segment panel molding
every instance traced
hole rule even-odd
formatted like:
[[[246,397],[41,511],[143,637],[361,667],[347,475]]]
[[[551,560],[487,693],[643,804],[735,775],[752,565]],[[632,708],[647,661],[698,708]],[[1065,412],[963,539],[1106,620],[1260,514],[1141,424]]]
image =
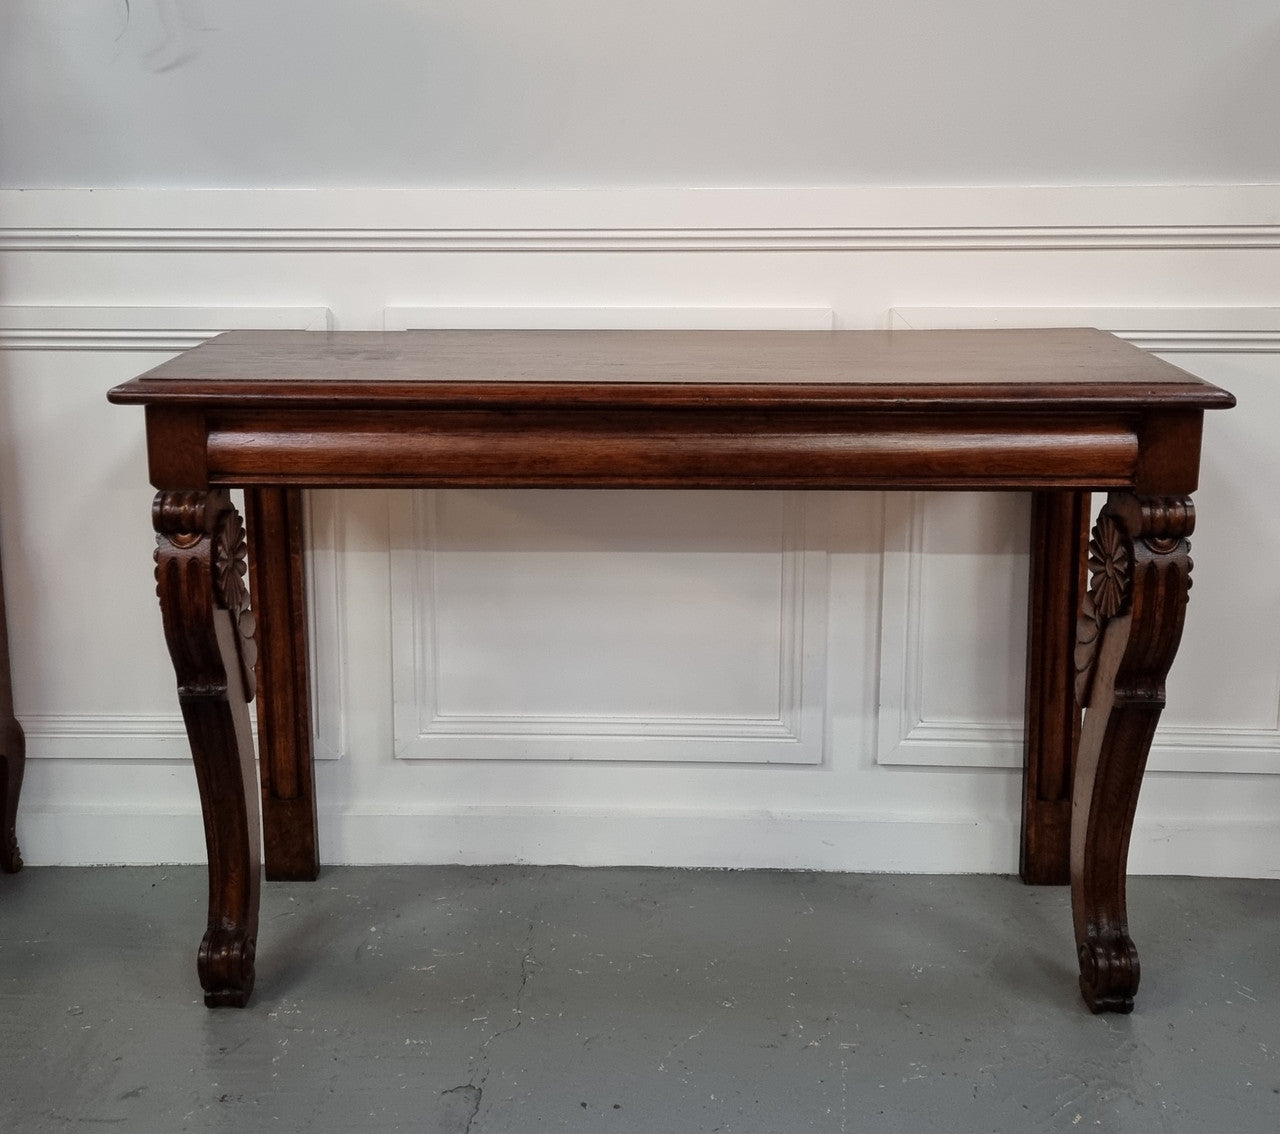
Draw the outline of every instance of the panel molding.
[[[383,310],[384,330],[455,329],[486,329],[553,330],[567,328],[605,330],[619,329],[728,330],[742,329],[827,330],[834,328],[834,311],[828,307],[638,307],[634,306],[594,307],[547,306],[527,307],[420,306],[416,307],[389,307]]]
[[[1023,767],[1023,725],[1019,722],[994,722],[951,720],[917,721],[895,736],[885,729],[883,745],[877,749],[878,764],[932,767],[1019,769]],[[1147,766],[1147,771],[1208,774],[1280,774],[1280,720],[1274,728],[1244,728],[1160,725]]]
[[[196,346],[226,329],[330,329],[331,316],[328,307],[269,307],[101,306],[61,305],[30,306],[0,305],[0,350],[180,352]]]
[[[348,672],[347,661],[346,546],[345,513],[339,493],[303,492],[304,552],[307,588],[308,640],[311,698],[312,752],[316,760],[339,760],[348,752]]]
[[[66,713],[18,715],[26,737],[28,759],[161,761],[190,760],[186,731],[180,713]],[[337,540],[320,552],[307,540],[309,640],[313,678],[312,733],[313,755],[316,760],[340,760],[347,750],[345,607],[342,602],[344,562]],[[321,521],[340,533],[341,512],[330,507]],[[310,495],[304,494],[308,530],[314,530]],[[251,714],[255,743],[257,732],[256,714]]]
[[[1280,307],[1234,307],[1164,308],[1091,307],[1085,308],[1031,307],[976,308],[968,307],[894,307],[890,312],[892,327],[934,329],[958,327],[1056,327],[1085,326],[1096,327],[1154,353],[1271,353],[1280,351]]]
[[[26,737],[28,759],[44,759],[170,761],[190,759],[185,728],[180,714],[68,713],[20,714],[19,719]],[[256,720],[252,726],[256,737]]]
[[[653,252],[1017,251],[1232,249],[1280,249],[1280,225],[1102,225],[1088,226],[1022,225],[883,227],[789,227],[746,229],[703,228],[499,229],[194,229],[0,229],[0,251],[145,253],[334,252],[590,253]]]
[[[293,306],[186,306],[0,305],[0,350],[175,352],[191,348],[226,329],[329,329],[332,315],[327,307]],[[345,613],[342,601],[343,575],[341,513],[330,505],[317,508],[310,494],[304,494],[307,531],[326,530],[325,551],[318,550],[307,540],[309,618],[314,680],[313,745],[317,759],[338,759],[346,749],[345,674]],[[180,713],[67,712],[19,715],[27,738],[27,759],[166,761],[190,759]],[[317,651],[316,642],[325,642],[325,649]]]
[[[1275,214],[1276,185],[1220,185],[885,187],[743,189],[490,190],[0,190],[0,251],[141,253],[338,252],[735,252],[1263,249],[1280,247],[1280,227]]]
[[[312,743],[315,760],[340,760],[348,749],[346,642],[346,609],[342,598],[345,586],[343,511],[333,499],[304,493],[308,595],[309,644],[312,679]],[[180,713],[65,713],[19,714],[26,738],[28,759],[76,760],[187,761],[190,756],[184,724]],[[251,712],[251,725],[256,741],[257,715]],[[318,549],[315,534],[324,532]]]
[[[813,505],[804,494],[797,494],[785,517],[780,559],[777,714],[771,717],[644,714],[471,714],[442,711],[436,679],[440,663],[435,645],[438,602],[434,564],[437,491],[394,493],[391,498],[393,683],[395,694],[395,755],[402,760],[459,759],[481,760],[628,761],[681,763],[818,764],[824,759],[827,604],[827,553],[814,549],[817,523]]]
[[[1023,762],[1023,727],[1020,721],[927,720],[925,716],[920,660],[923,650],[918,580],[922,553],[923,519],[915,494],[886,498],[886,532],[892,509],[907,509],[894,523],[908,534],[907,546],[896,553],[886,546],[881,598],[881,698],[875,756],[878,764],[938,767],[1021,769]],[[1280,307],[1154,308],[895,307],[890,312],[892,325],[905,328],[1096,326],[1153,351],[1280,351]],[[1148,763],[1149,771],[1209,774],[1280,774],[1280,707],[1274,725],[1258,728],[1161,724]]]

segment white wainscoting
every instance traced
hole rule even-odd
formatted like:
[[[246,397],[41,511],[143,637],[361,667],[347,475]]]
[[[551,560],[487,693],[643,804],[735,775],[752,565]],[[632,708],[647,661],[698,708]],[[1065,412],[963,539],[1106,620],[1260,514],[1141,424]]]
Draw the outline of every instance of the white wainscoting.
[[[822,762],[828,616],[820,518],[803,493],[520,491],[398,493],[392,503],[392,611],[397,756],[404,759],[591,760],[817,764]]]
[[[1022,762],[1021,733],[1022,689],[1015,681],[1025,630],[998,615],[1001,609],[1025,610],[1025,551],[997,562],[973,560],[1011,526],[1004,521],[1015,505],[993,496],[963,500],[964,523],[953,523],[957,500],[934,493],[891,497],[888,509],[881,663],[883,687],[877,760],[887,764],[1019,768]],[[1193,554],[1197,563],[1185,641],[1172,676],[1170,708],[1159,728],[1148,767],[1153,772],[1280,774],[1280,656],[1275,633],[1280,615],[1280,587],[1256,570],[1255,554],[1232,555],[1193,536]],[[941,308],[893,310],[893,325],[914,328],[1096,326],[1162,354],[1258,353],[1280,355],[1280,308],[1152,309]],[[1263,481],[1236,483],[1210,459],[1196,503],[1215,521],[1223,514],[1245,526],[1274,500],[1280,468]],[[1206,415],[1207,445],[1218,451],[1219,430],[1240,439],[1246,450],[1267,442],[1246,432],[1259,413],[1280,413],[1280,391],[1272,379],[1255,389],[1224,379],[1241,396],[1243,413]],[[1232,645],[1229,658],[1196,637],[1203,633],[1215,647],[1224,628]],[[1220,704],[1206,704],[1205,689],[1217,690]],[[959,588],[948,587],[939,570],[951,572]],[[957,588],[978,601],[954,603]],[[1199,699],[1204,720],[1187,709]],[[1280,375],[1276,360],[1270,358],[1272,378]],[[1270,528],[1261,538],[1275,542]]]
[[[330,314],[327,308],[283,307],[10,306],[0,306],[0,351],[77,352],[90,360],[101,352],[126,352],[132,357],[127,371],[156,364],[227,329],[328,329]],[[43,702],[42,708],[19,712],[30,760],[146,761],[184,759],[188,747],[180,713],[58,710],[54,699],[84,694],[87,674],[81,674],[79,688],[25,688],[25,703]],[[308,559],[315,695],[314,740],[318,759],[337,759],[344,745],[341,651],[344,616],[338,601],[342,568],[339,556],[341,516],[324,493],[308,498],[305,521],[310,532]],[[71,404],[108,424],[122,425],[118,410],[105,405],[106,384],[101,386],[102,408],[61,397],[60,389],[24,381],[14,378],[5,404],[19,443],[34,440],[18,474],[35,478],[44,490],[57,484],[69,498],[84,502],[102,525],[101,505],[92,493],[111,473],[99,467],[104,454],[94,431],[62,432],[52,429],[43,437],[32,438],[22,426],[40,415],[55,422]],[[50,616],[57,610],[67,650],[81,631],[96,640],[93,609],[78,609],[74,599],[59,598],[50,573],[38,581],[31,572],[32,553],[41,543],[45,562],[57,565],[61,551],[48,540],[49,526],[37,512],[19,549],[7,555],[7,570],[17,578],[8,588],[20,593],[37,588]],[[101,601],[92,579],[82,568],[83,560],[76,550],[56,576],[75,585],[74,597]],[[144,523],[149,499],[144,476],[133,501],[124,500],[122,491],[113,492],[110,504],[118,514],[132,505]],[[115,548],[122,566],[133,553],[140,578],[146,577],[149,541]],[[30,605],[19,599],[11,618],[38,636],[39,624],[25,618]],[[32,493],[18,502],[36,507],[43,493]],[[138,526],[122,516],[117,531]],[[16,679],[21,690],[26,672],[20,670]],[[128,668],[132,660],[112,659]]]
[[[19,830],[28,862],[193,861],[203,856],[198,800],[180,729],[154,595],[142,414],[104,402],[107,388],[228,327],[705,326],[1101,325],[1235,391],[1241,408],[1208,417],[1190,615],[1132,844],[1135,871],[1280,876],[1280,591],[1266,565],[1280,560],[1275,437],[1280,430],[1280,231],[1277,186],[621,191],[33,191],[0,194],[0,511],[19,712],[32,743]],[[312,492],[307,500],[317,752],[317,782],[326,862],[521,861],[1008,872],[1017,862],[1027,500],[1023,495],[815,493],[793,507],[791,494],[605,493],[579,508],[570,495]],[[592,542],[591,567],[563,551]]]
[[[6,306],[0,307],[0,350],[156,352],[169,354],[189,349],[226,329],[285,329],[328,330],[331,322],[328,308],[149,306],[124,307],[66,306]]]
[[[384,310],[383,327],[388,330],[449,329],[479,329],[494,328],[536,330],[573,328],[605,330],[640,329],[720,330],[743,329],[813,330],[831,329],[834,325],[834,312],[828,307],[769,308],[765,307],[580,307],[544,306],[528,307],[390,307]]]

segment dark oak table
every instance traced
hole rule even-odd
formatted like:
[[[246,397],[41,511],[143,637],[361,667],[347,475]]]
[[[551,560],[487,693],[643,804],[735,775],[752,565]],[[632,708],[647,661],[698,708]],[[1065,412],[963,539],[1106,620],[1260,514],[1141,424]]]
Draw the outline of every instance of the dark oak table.
[[[111,391],[112,402],[145,405],[160,604],[200,789],[209,858],[209,916],[197,963],[207,1005],[243,1005],[252,991],[262,859],[269,879],[315,879],[318,869],[310,737],[300,492],[305,487],[546,487],[1021,490],[1033,495],[1027,730],[1021,871],[1028,883],[1071,883],[1082,992],[1092,1010],[1131,1011],[1140,971],[1126,916],[1126,861],[1139,787],[1183,623],[1204,410],[1233,406],[1233,396],[1098,330],[771,332],[235,332],[222,335]],[[247,702],[258,690],[260,783],[255,768]],[[1089,492],[1109,492],[1089,539]],[[247,532],[227,493],[232,486],[245,489]]]

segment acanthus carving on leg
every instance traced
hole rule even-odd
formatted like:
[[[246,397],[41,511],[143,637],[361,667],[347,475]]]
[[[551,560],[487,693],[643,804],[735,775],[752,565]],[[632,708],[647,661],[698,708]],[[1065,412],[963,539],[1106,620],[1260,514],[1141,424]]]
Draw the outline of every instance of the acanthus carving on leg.
[[[244,529],[225,491],[160,492],[152,509],[157,538],[156,575],[166,637],[177,678],[179,696],[200,790],[209,860],[209,924],[198,954],[198,967],[207,1005],[244,1005],[252,989],[259,900],[260,842],[256,776],[247,704],[253,690],[254,624],[244,577],[246,571]]]
[[[1075,651],[1076,679],[1076,700],[1082,708],[1088,706],[1094,666],[1103,629],[1109,620],[1119,614],[1129,601],[1132,548],[1122,533],[1116,519],[1103,512],[1093,530],[1088,550],[1089,583],[1077,623],[1077,641]]]
[[[1140,973],[1137,952],[1128,931],[1125,890],[1128,849],[1141,780],[1159,716],[1165,702],[1165,680],[1180,641],[1190,581],[1189,535],[1194,527],[1194,511],[1188,498],[1139,497],[1113,493],[1099,518],[1090,547],[1090,587],[1078,628],[1076,657],[1078,697],[1087,708],[1079,752],[1073,797],[1072,848],[1072,898],[1083,995],[1093,1011],[1131,1011]]]
[[[153,525],[157,533],[156,563],[158,595],[164,599],[161,571],[162,551],[185,552],[204,546],[203,556],[209,557],[210,593],[216,608],[228,611],[235,634],[234,638],[242,687],[247,700],[253,700],[256,688],[255,669],[257,654],[255,621],[245,580],[247,572],[247,544],[242,520],[224,493],[175,492],[158,494],[153,505]],[[184,649],[189,643],[182,641],[184,662],[190,667],[197,687],[200,683],[199,673],[208,671],[216,674],[221,664],[220,656],[197,656]],[[222,679],[213,677],[215,686]]]

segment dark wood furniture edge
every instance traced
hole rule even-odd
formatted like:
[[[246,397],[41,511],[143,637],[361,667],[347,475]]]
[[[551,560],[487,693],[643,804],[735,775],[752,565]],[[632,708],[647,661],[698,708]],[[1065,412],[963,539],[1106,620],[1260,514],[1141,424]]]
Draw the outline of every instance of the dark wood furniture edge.
[[[313,763],[304,545],[303,493],[296,489],[246,488],[245,511],[249,554],[250,589],[257,619],[258,647],[258,738],[262,801],[265,876],[269,880],[313,881],[319,874],[318,834]]]
[[[1088,537],[1090,493],[1069,491],[1041,491],[1032,493],[1023,798],[1019,869],[1022,880],[1028,884],[1063,885],[1070,882],[1070,841],[1072,784],[1082,716],[1075,699],[1073,655],[1076,623],[1086,579],[1084,553]]]
[[[16,824],[19,799],[25,768],[25,738],[14,711],[3,570],[0,564],[0,871],[16,873],[23,865],[16,834]]]
[[[295,389],[264,393],[257,382],[185,382],[176,390],[177,380],[134,380],[109,390],[108,401],[120,405],[164,405],[197,409],[222,404],[245,410],[357,410],[395,407],[406,410],[525,409],[536,406],[557,410],[610,410],[624,407],[705,408],[712,400],[723,409],[795,408],[826,412],[834,410],[886,410],[897,406],[948,413],[964,410],[978,413],[1025,409],[1025,399],[977,386],[880,386],[850,394],[832,386],[794,386],[772,397],[759,385],[723,385],[690,383],[683,387],[636,383],[509,385],[497,383],[482,391],[460,383],[438,383],[429,388],[405,382],[386,384],[376,397],[335,383],[297,383]],[[1151,404],[1131,394],[1110,392],[1104,387],[1085,385],[1022,388],[1037,396],[1037,408],[1046,412],[1102,411],[1141,412]],[[1235,404],[1215,388],[1173,387],[1161,394],[1162,403],[1170,408],[1199,409],[1229,408]]]

